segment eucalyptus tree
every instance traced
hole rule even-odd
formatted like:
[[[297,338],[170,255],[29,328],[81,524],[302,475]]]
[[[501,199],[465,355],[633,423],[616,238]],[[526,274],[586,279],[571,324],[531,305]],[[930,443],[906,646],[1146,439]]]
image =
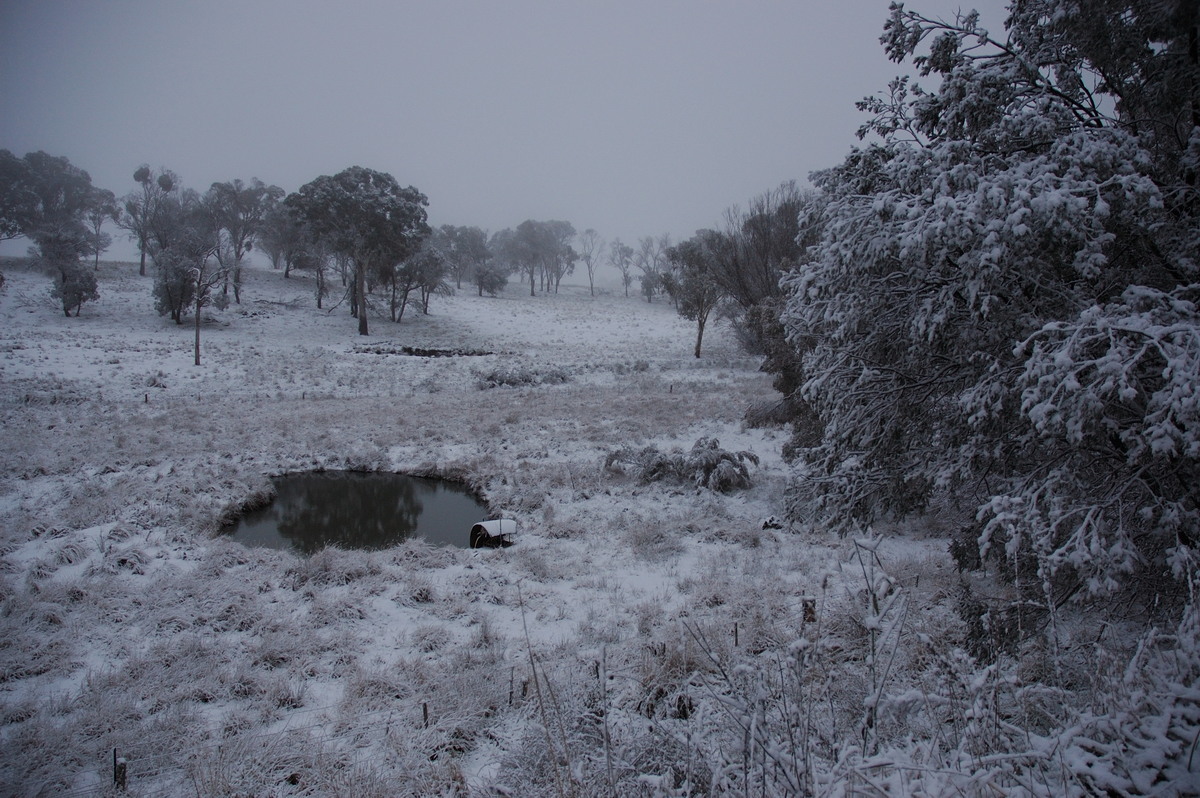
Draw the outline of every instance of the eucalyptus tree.
[[[156,308],[160,315],[168,315],[177,324],[183,324],[183,314],[194,307],[199,325],[200,307],[210,303],[209,292],[214,285],[223,284],[228,275],[228,266],[216,258],[221,242],[220,225],[202,196],[192,189],[176,188],[158,206],[147,247],[155,268],[153,292]],[[222,308],[226,301],[223,293],[219,299],[210,302]]]
[[[74,231],[65,235],[60,232],[47,236],[40,236],[38,246],[31,248],[35,262],[53,273],[51,296],[60,303],[65,316],[79,315],[83,302],[93,301],[99,298],[98,285],[94,271],[82,267],[81,258],[89,253],[86,238],[79,237]]]
[[[455,282],[456,288],[461,289],[464,279],[473,279],[475,271],[488,261],[492,256],[488,243],[488,236],[481,228],[472,226],[442,225],[434,234],[436,245],[446,257],[448,269]]]
[[[722,234],[712,230],[700,230],[695,236],[665,250],[665,259],[675,267],[676,279],[673,284],[679,314],[697,323],[697,332],[693,355],[700,359],[703,337],[707,323],[712,312],[725,296],[723,288],[714,278],[722,248]]]
[[[544,276],[547,288],[551,286],[557,294],[563,277],[573,272],[579,256],[570,243],[577,233],[570,222],[555,220],[540,223],[539,244]]]
[[[38,151],[26,154],[18,163],[4,155],[4,200],[6,205],[1,215],[21,233],[32,241],[31,253],[37,262],[53,275],[52,295],[60,302],[65,315],[78,314],[83,303],[99,298],[95,274],[83,267],[82,258],[94,254],[85,219],[97,192],[87,172],[71,164],[68,159]]]
[[[107,222],[111,221],[115,223],[119,221],[121,210],[112,191],[95,188],[85,213],[85,220],[88,227],[90,247],[93,253],[93,270],[98,270],[99,257],[112,243],[112,237],[104,232],[102,228]]]
[[[528,219],[512,230],[501,231],[493,236],[491,247],[493,254],[510,265],[511,271],[522,272],[529,277],[530,296],[535,296],[539,282],[543,291],[558,290],[562,277],[572,272],[579,256],[569,244],[575,235],[574,227],[569,222],[554,220],[543,221]]]
[[[143,164],[133,173],[133,179],[141,186],[141,190],[129,193],[124,198],[121,216],[118,225],[130,232],[130,237],[137,241],[139,252],[139,274],[145,277],[148,249],[153,233],[153,227],[163,204],[176,188],[177,176],[172,172],[164,168],[156,174],[147,164]]]
[[[314,281],[314,292],[317,308],[322,309],[324,300],[330,293],[330,277],[334,269],[334,258],[328,250],[325,244],[307,233],[307,229],[301,225],[298,236],[288,252],[286,278],[292,269],[310,273]]]
[[[661,293],[664,288],[662,276],[667,264],[665,252],[670,245],[670,236],[665,233],[662,237],[647,236],[639,239],[638,248],[633,255],[633,264],[641,273],[640,281],[642,292],[648,302],[652,302],[655,295]]]
[[[475,268],[473,278],[479,296],[483,297],[485,293],[494,297],[507,286],[509,271],[504,263],[494,258],[486,261]]]
[[[404,269],[412,275],[412,288],[418,291],[422,313],[428,315],[430,298],[435,294],[449,295],[454,292],[448,278],[451,269],[450,260],[442,249],[431,239],[427,239],[417,252],[404,262]]]
[[[595,296],[595,275],[601,259],[601,254],[604,248],[604,243],[595,229],[589,228],[578,236],[579,252],[579,257],[584,263],[587,271],[589,283],[589,294]]]
[[[536,296],[536,280],[541,264],[540,250],[541,246],[540,224],[532,220],[525,220],[509,235],[501,236],[500,242],[503,255],[514,267],[515,271],[523,272],[528,275],[530,292],[530,296]]]
[[[615,238],[609,245],[608,262],[619,271],[625,296],[629,297],[629,289],[633,282],[632,269],[635,251],[628,245]]]
[[[430,233],[425,208],[429,202],[423,193],[412,187],[401,187],[391,175],[355,165],[333,176],[320,176],[284,200],[307,224],[313,235],[327,246],[332,253],[344,255],[353,267],[352,312],[357,316],[359,335],[368,335],[367,278],[370,271],[393,267],[412,255]]]
[[[267,215],[285,194],[284,190],[274,185],[268,186],[256,177],[247,184],[240,179],[212,184],[206,197],[206,201],[225,241],[224,251],[228,252],[229,262],[224,265],[233,285],[235,302],[240,304],[240,292],[242,281],[242,262],[246,253],[250,251]],[[227,292],[228,284],[223,286],[223,292]]]
[[[211,206],[206,203],[197,203],[186,222],[188,226],[188,236],[180,244],[179,253],[186,258],[187,277],[190,282],[194,330],[194,365],[201,366],[201,332],[203,308],[209,306],[225,308],[229,302],[224,287],[228,284],[230,268],[228,261],[223,261],[217,256],[222,246],[221,233],[221,221],[213,215]],[[222,292],[215,291],[218,286],[222,287]]]
[[[256,239],[257,249],[267,256],[273,269],[283,269],[285,278],[290,278],[291,269],[297,265],[297,260],[308,247],[313,237],[295,208],[283,202],[276,202],[266,211],[261,221]]]
[[[522,265],[519,258],[520,249],[516,241],[516,232],[511,228],[506,228],[492,234],[488,241],[489,259],[476,270],[474,281],[477,287],[478,295],[482,297],[485,293],[494,296],[506,287],[509,276],[522,270]]]
[[[454,293],[448,278],[450,270],[449,261],[444,251],[431,237],[423,242],[417,251],[402,261],[384,266],[373,274],[374,279],[387,291],[390,317],[393,322],[401,322],[414,293],[417,294],[422,313],[428,314],[430,298],[435,294],[448,295]]]
[[[811,215],[808,208],[819,204],[814,192],[802,193],[794,183],[789,181],[752,199],[745,209],[736,206],[726,211],[724,233],[732,246],[727,247],[714,275],[721,283],[733,302],[744,312],[783,295],[779,279],[792,269],[801,258],[804,245],[816,242],[802,236],[802,216],[806,224]]]
[[[6,149],[0,149],[0,241],[13,239],[22,236],[21,209],[24,204],[24,174],[27,166],[22,159]]]

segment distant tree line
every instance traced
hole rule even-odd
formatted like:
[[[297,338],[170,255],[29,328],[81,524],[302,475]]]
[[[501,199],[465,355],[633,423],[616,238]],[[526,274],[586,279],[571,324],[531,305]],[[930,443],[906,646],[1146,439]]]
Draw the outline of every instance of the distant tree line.
[[[695,354],[699,357],[707,319],[717,310],[733,319],[747,344],[761,349],[770,338],[767,320],[778,316],[779,276],[797,262],[796,213],[803,199],[790,184],[755,201],[745,215],[731,210],[726,231],[704,231],[675,247],[668,236],[641,238],[635,249],[617,239],[606,243],[593,228],[579,233],[569,221],[531,219],[489,235],[478,227],[446,225],[433,229],[427,224],[427,197],[412,186],[403,187],[390,175],[358,166],[317,178],[290,195],[257,179],[213,183],[204,194],[183,186],[176,173],[144,164],[132,173],[136,188],[118,200],[111,192],[93,187],[89,175],[62,158],[34,152],[21,159],[4,150],[0,155],[3,237],[28,236],[38,262],[56,275],[54,292],[68,315],[99,296],[94,272],[112,239],[102,228],[109,222],[126,231],[139,249],[139,275],[153,270],[153,298],[158,311],[179,324],[191,313],[199,335],[201,309],[242,302],[244,259],[256,246],[286,278],[298,269],[313,276],[318,309],[337,292],[365,336],[372,310],[398,323],[413,302],[427,314],[431,297],[473,284],[479,296],[498,294],[514,275],[528,283],[530,294],[559,292],[561,281],[583,263],[592,295],[598,268],[606,261],[619,272],[626,297],[637,276],[641,294],[648,302],[666,296],[678,311],[697,323]],[[85,258],[91,258],[92,273],[83,267]]]
[[[93,187],[89,175],[62,158],[34,152],[22,159],[0,150],[0,240],[24,235],[34,242],[32,254],[40,264],[56,275],[54,292],[68,315],[99,296],[94,272],[113,237],[102,229],[110,222],[126,232],[139,250],[139,276],[153,276],[152,298],[159,313],[182,325],[190,313],[199,338],[201,309],[242,302],[244,259],[256,247],[286,279],[296,270],[312,275],[318,309],[333,297],[357,320],[359,334],[368,335],[371,313],[399,322],[413,303],[428,314],[431,297],[473,285],[479,296],[496,296],[514,276],[528,283],[530,294],[559,292],[563,278],[585,266],[590,294],[595,294],[597,270],[606,262],[619,271],[626,296],[639,272],[641,293],[649,301],[667,295],[680,312],[698,321],[697,353],[713,302],[692,296],[699,278],[673,253],[669,236],[642,238],[636,250],[617,239],[606,243],[593,228],[579,233],[569,221],[531,219],[491,234],[476,226],[428,226],[425,195],[413,187],[402,187],[391,175],[355,166],[331,176],[320,176],[291,194],[257,179],[213,183],[204,194],[185,186],[173,170],[142,165],[132,173],[136,188],[119,199],[111,192]],[[91,275],[83,266],[91,258]]]
[[[179,324],[191,313],[197,330],[197,355],[202,308],[242,302],[244,259],[256,247],[286,279],[297,269],[313,276],[318,309],[337,292],[366,336],[371,312],[399,323],[412,303],[428,314],[431,298],[472,284],[480,295],[496,296],[515,274],[528,279],[531,293],[556,291],[580,261],[585,263],[592,294],[604,242],[590,229],[579,236],[580,252],[571,246],[577,232],[569,222],[529,220],[490,235],[478,227],[446,225],[433,229],[427,223],[427,197],[412,186],[402,187],[391,175],[356,166],[332,176],[320,176],[291,194],[257,179],[215,183],[203,194],[184,186],[172,170],[141,165],[132,174],[137,188],[118,200],[111,192],[93,187],[89,175],[62,158],[34,152],[22,158],[0,150],[0,240],[25,236],[35,243],[31,253],[38,263],[55,274],[54,294],[68,315],[99,296],[94,271],[113,238],[102,229],[109,222],[126,231],[139,249],[139,275],[153,271],[153,300],[158,311]],[[84,259],[91,257],[91,274],[84,267]]]

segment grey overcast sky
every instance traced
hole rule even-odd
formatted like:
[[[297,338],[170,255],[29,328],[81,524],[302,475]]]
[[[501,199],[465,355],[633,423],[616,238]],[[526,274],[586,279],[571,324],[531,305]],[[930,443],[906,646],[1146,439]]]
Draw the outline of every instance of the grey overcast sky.
[[[186,185],[202,190],[214,181],[256,177],[292,192],[312,178],[357,164],[390,173],[428,195],[430,223],[472,224],[496,231],[530,218],[564,220],[631,243],[640,236],[669,232],[676,240],[719,222],[726,207],[838,161],[854,144],[862,117],[853,102],[883,89],[902,68],[887,61],[878,39],[888,15],[888,0],[616,0],[609,2],[534,0],[317,1],[303,0],[0,0],[0,146],[19,154],[43,149],[88,170],[96,184],[122,195],[133,188],[132,173],[142,162],[176,171]],[[910,0],[906,6],[948,18],[961,6],[980,8],[984,26],[1001,35],[1005,1]],[[133,252],[122,239],[111,255]]]

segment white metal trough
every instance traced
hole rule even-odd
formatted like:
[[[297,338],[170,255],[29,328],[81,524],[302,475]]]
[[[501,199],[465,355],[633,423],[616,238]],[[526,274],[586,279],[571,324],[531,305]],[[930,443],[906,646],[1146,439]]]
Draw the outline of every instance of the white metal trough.
[[[470,531],[470,548],[496,548],[512,546],[517,526],[515,519],[494,519],[479,522],[473,525]]]

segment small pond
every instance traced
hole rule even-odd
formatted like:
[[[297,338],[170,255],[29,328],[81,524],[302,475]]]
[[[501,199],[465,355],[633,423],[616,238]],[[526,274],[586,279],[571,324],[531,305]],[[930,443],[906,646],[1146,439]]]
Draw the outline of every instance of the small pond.
[[[272,478],[277,495],[268,506],[248,512],[224,530],[232,539],[248,546],[288,548],[310,555],[329,545],[347,549],[379,550],[393,547],[416,535],[432,544],[468,547],[471,525],[489,516],[489,511],[465,485],[451,481],[380,472],[324,471],[288,474]]]

